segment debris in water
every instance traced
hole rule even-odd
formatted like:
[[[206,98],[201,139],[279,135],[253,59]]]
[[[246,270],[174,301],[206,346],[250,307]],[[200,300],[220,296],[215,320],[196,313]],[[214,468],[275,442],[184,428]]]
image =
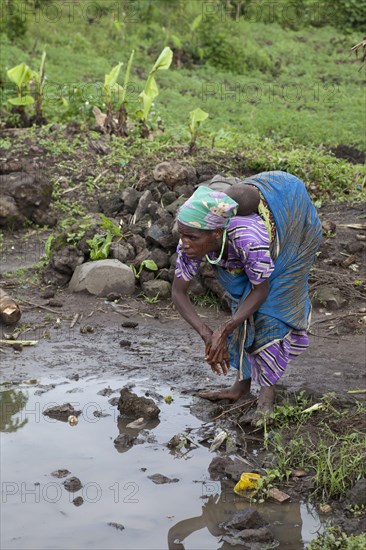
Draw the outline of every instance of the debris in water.
[[[146,425],[145,418],[141,417],[130,423],[126,425],[126,428],[133,429],[139,429]]]
[[[152,419],[157,418],[160,412],[159,407],[155,404],[153,400],[145,397],[139,397],[135,394],[125,387],[121,391],[121,395],[118,404],[118,408],[121,414],[134,418],[138,418],[142,417],[146,419]]]
[[[249,491],[255,490],[258,486],[259,480],[263,479],[261,475],[254,473],[245,472],[241,474],[240,480],[237,483],[234,488],[234,492],[240,496],[244,494]]]
[[[53,471],[51,474],[51,476],[59,478],[61,478],[65,477],[71,473],[69,470],[65,469],[58,469],[60,470]]]
[[[75,492],[79,491],[82,487],[82,484],[79,478],[72,476],[72,477],[64,481],[63,484],[66,490],[70,492]]]
[[[121,524],[114,522],[108,522],[108,526],[114,527],[116,529],[121,531],[125,529],[125,527]]]
[[[222,430],[218,432],[217,433],[210,447],[210,451],[212,452],[219,448],[223,442],[227,439],[228,435],[226,431]]]
[[[150,476],[147,477],[150,479],[156,484],[160,484],[173,483],[179,482],[179,479],[177,478],[170,478],[161,474],[154,474]]]
[[[288,501],[291,497],[287,494],[274,487],[268,490],[268,497],[277,502],[282,503]]]
[[[47,409],[42,414],[62,421],[67,422],[70,416],[79,416],[82,412],[79,410],[75,410],[73,406],[69,402],[59,406],[58,405]]]
[[[68,422],[70,426],[76,426],[78,424],[78,420],[77,416],[73,415],[70,415],[68,418]]]
[[[84,499],[80,496],[77,497],[72,501],[75,506],[77,507],[81,506],[84,502]]]

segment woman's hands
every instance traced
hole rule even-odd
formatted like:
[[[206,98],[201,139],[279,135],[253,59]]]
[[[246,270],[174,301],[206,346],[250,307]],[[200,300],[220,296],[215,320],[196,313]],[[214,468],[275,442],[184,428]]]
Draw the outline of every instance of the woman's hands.
[[[205,357],[206,361],[210,364],[212,370],[217,374],[226,376],[230,367],[228,350],[227,347],[227,333],[224,325],[219,327],[219,328],[212,332],[209,344],[205,342],[206,346],[205,353]]]

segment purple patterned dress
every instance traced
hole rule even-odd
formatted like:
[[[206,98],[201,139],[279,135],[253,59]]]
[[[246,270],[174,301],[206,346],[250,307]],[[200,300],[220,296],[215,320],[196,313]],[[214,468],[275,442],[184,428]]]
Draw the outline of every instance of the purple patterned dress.
[[[268,231],[261,217],[256,214],[243,217],[236,216],[232,218],[227,228],[228,250],[228,256],[226,260],[222,259],[217,265],[232,273],[245,273],[253,286],[260,284],[270,277],[274,269],[274,265],[270,253],[270,244]],[[261,386],[272,386],[283,374],[290,360],[294,358],[307,348],[309,343],[306,330],[300,330],[290,329],[287,335],[282,339],[273,340],[255,352],[246,354],[250,364],[250,377]],[[187,258],[179,243],[177,248],[178,258],[177,256],[175,275],[180,279],[189,281],[197,274],[200,264],[205,260],[191,260]],[[215,254],[210,252],[209,256],[212,260],[216,259]]]

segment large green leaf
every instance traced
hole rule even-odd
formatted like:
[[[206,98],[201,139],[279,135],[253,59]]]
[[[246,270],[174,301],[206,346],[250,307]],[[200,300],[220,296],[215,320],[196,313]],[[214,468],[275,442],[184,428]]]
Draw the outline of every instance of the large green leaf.
[[[24,62],[12,68],[7,71],[7,75],[10,80],[15,83],[18,88],[21,88],[27,84],[34,76],[34,72],[30,68],[30,67],[24,63]]]
[[[169,69],[170,66],[172,61],[173,56],[173,52],[170,47],[165,47],[159,56],[152,69],[149,73],[153,73],[158,70],[165,70]]]
[[[150,75],[143,91],[140,93],[139,98],[143,105],[143,119],[146,120],[154,100],[158,95],[158,88],[154,76]]]
[[[132,50],[128,63],[125,75],[123,89],[122,95],[122,99],[121,103],[123,103],[125,100],[126,96],[127,88],[129,81],[131,68],[134,55],[134,50]]]
[[[201,23],[203,18],[202,13],[196,17],[191,25],[190,30],[191,28],[191,32],[193,32],[198,28]]]
[[[204,121],[209,117],[208,113],[199,108],[197,108],[189,113],[190,117],[190,127],[192,131],[194,131],[196,124]]]
[[[119,74],[121,68],[123,64],[121,61],[119,64],[112,68],[112,70],[106,75],[105,76],[104,87],[108,89],[110,89],[116,84]]]
[[[24,106],[34,104],[34,100],[32,96],[27,95],[25,96],[14,98],[8,99],[8,102],[16,106]]]

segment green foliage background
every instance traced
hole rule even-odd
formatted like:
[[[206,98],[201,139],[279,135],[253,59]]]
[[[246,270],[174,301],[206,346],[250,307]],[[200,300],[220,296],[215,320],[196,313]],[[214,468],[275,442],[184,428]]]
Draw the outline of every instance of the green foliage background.
[[[105,109],[101,92],[104,75],[121,60],[126,65],[132,48],[136,51],[127,97],[130,112],[137,109],[137,98],[142,89],[151,65],[164,46],[168,45],[174,49],[174,67],[158,76],[160,94],[152,117],[162,117],[166,129],[174,134],[176,138],[187,137],[188,111],[199,107],[210,113],[210,117],[204,124],[207,133],[229,132],[277,140],[287,138],[296,144],[325,144],[331,146],[343,143],[365,150],[364,121],[364,71],[360,71],[349,49],[362,38],[361,27],[366,17],[366,2],[353,0],[330,1],[288,0],[269,2],[262,0],[145,0],[127,1],[101,0],[93,2],[65,3],[46,0],[4,0],[1,28],[2,53],[0,79],[3,106],[11,93],[5,71],[24,60],[33,68],[38,66],[43,49],[47,51],[46,69],[45,112],[50,121],[93,120],[91,111],[93,104]],[[191,25],[199,15],[202,19],[195,28]]]

